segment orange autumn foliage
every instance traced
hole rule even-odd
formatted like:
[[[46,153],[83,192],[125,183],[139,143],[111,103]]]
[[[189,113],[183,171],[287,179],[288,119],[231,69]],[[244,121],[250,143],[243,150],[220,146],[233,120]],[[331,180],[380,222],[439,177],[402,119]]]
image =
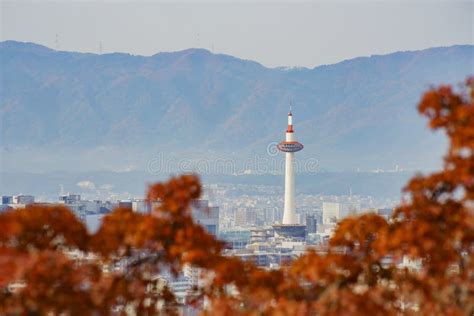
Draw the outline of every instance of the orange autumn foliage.
[[[199,268],[205,281],[195,290],[191,304],[200,308],[204,315],[474,315],[474,79],[468,79],[463,91],[456,93],[449,85],[432,89],[423,96],[419,106],[420,112],[429,118],[432,129],[444,129],[450,142],[443,170],[431,175],[414,177],[405,188],[405,198],[388,221],[373,213],[341,220],[326,248],[313,250],[277,270],[265,270],[236,258],[222,255],[223,245],[193,220],[191,209],[195,200],[201,196],[201,184],[196,176],[186,175],[148,187],[147,200],[156,206],[151,214],[141,214],[120,208],[105,216],[97,233],[90,234],[76,217],[65,207],[34,205],[0,214],[0,315],[120,315],[132,311],[138,315],[172,315],[178,313],[178,304],[167,286],[158,286],[155,276],[165,271],[180,272],[187,265]]]

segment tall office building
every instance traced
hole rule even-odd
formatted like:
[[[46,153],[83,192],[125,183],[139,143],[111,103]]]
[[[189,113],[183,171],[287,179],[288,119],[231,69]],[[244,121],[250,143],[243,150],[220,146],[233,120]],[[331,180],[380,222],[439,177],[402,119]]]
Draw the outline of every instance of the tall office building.
[[[317,229],[317,221],[315,215],[306,215],[306,233],[308,234],[312,234],[316,233]]]
[[[207,231],[217,237],[219,233],[219,207],[209,206],[208,200],[196,200],[192,212],[193,217],[195,221],[205,227]]]
[[[326,224],[332,224],[337,222],[350,214],[350,206],[348,203],[338,202],[324,202],[323,205],[323,223]]]
[[[258,213],[256,209],[252,207],[242,207],[235,209],[235,211],[234,222],[236,226],[259,226],[258,223]]]

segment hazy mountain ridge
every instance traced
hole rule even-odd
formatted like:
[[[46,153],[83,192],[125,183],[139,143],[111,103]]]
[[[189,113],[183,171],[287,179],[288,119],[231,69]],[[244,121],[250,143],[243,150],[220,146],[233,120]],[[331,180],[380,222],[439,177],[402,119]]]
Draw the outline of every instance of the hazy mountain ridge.
[[[18,147],[74,147],[83,150],[104,146],[143,148],[143,151],[165,149],[174,152],[200,150],[241,156],[252,152],[265,153],[268,142],[282,140],[289,100],[293,103],[298,137],[306,146],[300,157],[317,157],[323,167],[338,168],[344,166],[365,168],[398,164],[413,168],[438,161],[444,143],[426,130],[426,122],[416,114],[415,106],[422,92],[432,84],[460,82],[474,70],[474,46],[463,45],[356,58],[332,65],[296,69],[266,68],[258,63],[220,54],[213,54],[203,49],[191,49],[169,53],[160,53],[147,57],[119,53],[98,55],[87,53],[60,52],[36,44],[7,41],[0,43],[0,60],[2,68],[0,110],[2,146],[12,152]]]

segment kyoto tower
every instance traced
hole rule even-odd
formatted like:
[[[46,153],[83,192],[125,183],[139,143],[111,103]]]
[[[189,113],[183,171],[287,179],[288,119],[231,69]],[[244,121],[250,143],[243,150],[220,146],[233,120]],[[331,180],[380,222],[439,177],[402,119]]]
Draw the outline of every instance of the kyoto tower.
[[[304,146],[299,142],[295,140],[295,135],[293,127],[293,119],[291,110],[291,106],[288,115],[288,126],[286,132],[286,136],[285,140],[279,143],[277,147],[281,151],[285,153],[285,185],[284,210],[282,224],[285,225],[298,225],[298,222],[295,210],[295,181],[294,158],[295,152],[302,150]]]

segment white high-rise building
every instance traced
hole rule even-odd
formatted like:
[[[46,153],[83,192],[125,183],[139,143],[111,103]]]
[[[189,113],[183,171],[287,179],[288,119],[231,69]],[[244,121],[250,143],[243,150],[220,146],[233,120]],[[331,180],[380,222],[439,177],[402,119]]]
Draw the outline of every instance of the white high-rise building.
[[[345,203],[337,202],[323,202],[323,223],[326,224],[333,224],[345,217],[349,215],[349,204]]]
[[[25,204],[23,205],[33,204],[34,202],[34,196],[28,195],[15,195],[12,197],[13,203],[14,204]]]
[[[361,209],[360,203],[353,201],[346,201],[342,202],[323,202],[323,224],[332,224],[337,222],[350,215],[365,213]]]

